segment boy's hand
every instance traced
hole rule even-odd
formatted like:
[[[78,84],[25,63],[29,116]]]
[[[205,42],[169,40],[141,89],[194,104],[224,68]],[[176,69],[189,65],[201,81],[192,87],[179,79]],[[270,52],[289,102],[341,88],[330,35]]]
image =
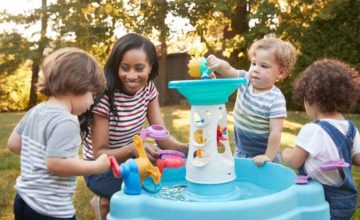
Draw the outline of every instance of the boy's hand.
[[[221,78],[237,78],[239,74],[238,75],[238,70],[232,67],[228,62],[217,57],[211,54],[207,58],[208,64],[208,68],[214,72],[215,71],[217,75],[217,76],[221,76]]]
[[[263,166],[265,162],[268,162],[266,161],[270,162],[271,160],[267,155],[263,154],[264,155],[259,155],[252,158],[252,159],[256,164],[258,166]]]
[[[100,174],[101,173],[107,171],[110,167],[110,163],[108,157],[108,155],[107,154],[103,154],[101,155],[97,158],[95,162],[97,163],[97,167]]]
[[[215,56],[212,54],[207,57],[208,64],[208,68],[214,71],[218,71],[217,70],[220,64],[220,59]]]

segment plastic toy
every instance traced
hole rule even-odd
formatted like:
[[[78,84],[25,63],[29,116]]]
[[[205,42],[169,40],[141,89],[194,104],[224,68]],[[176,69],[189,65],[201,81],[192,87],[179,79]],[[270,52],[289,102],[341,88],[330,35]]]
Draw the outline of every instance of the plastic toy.
[[[168,150],[159,152],[162,158],[157,161],[160,166],[160,170],[158,167],[154,167],[146,155],[143,143],[147,136],[157,140],[161,140],[167,138],[169,135],[168,131],[159,125],[153,125],[141,131],[140,136],[137,135],[133,137],[134,144],[140,156],[136,159],[129,159],[123,164],[119,166],[115,158],[111,156],[109,158],[110,162],[113,172],[114,176],[118,178],[122,177],[124,181],[124,192],[131,195],[139,195],[141,192],[141,188],[149,192],[154,193],[160,190],[161,184],[160,186],[161,171],[166,167],[178,167],[184,165],[183,157],[184,159],[184,154],[180,152]]]
[[[341,159],[337,161],[330,161],[323,164],[319,166],[319,168],[314,170],[314,171],[307,175],[298,175],[295,182],[297,184],[306,184],[309,182],[309,178],[315,173],[321,171],[327,171],[339,169],[346,167],[349,167],[349,164],[342,159]]]
[[[147,128],[142,130],[140,134],[141,137],[144,142],[146,138],[149,137],[156,140],[161,140],[165,139],[169,136],[169,132],[160,125],[153,125]]]
[[[211,77],[209,77],[212,72],[208,67],[208,63],[206,59],[204,58],[194,58],[192,59],[191,59],[188,65],[189,70],[189,74],[191,77],[204,79],[208,79]]]
[[[279,164],[269,162],[260,168],[250,159],[233,158],[230,147],[228,133],[225,129],[227,125],[227,114],[225,106],[230,94],[240,86],[247,84],[247,79],[214,79],[210,80],[196,80],[174,81],[169,83],[169,89],[176,89],[187,99],[191,106],[190,120],[189,149],[187,156],[186,165],[177,169],[162,169],[161,186],[160,192],[154,193],[143,193],[137,196],[128,195],[123,190],[114,194],[110,201],[110,211],[107,220],[124,219],[172,220],[191,219],[213,220],[224,219],[231,220],[244,219],[255,219],[259,220],[272,219],[290,220],[295,219],[309,219],[326,220],[330,219],[329,206],[325,199],[322,185],[315,181],[311,181],[305,185],[294,184],[296,175],[294,171]],[[189,72],[201,73],[198,61],[194,71],[191,67]],[[220,151],[218,145],[222,146]],[[158,164],[159,168],[163,164]]]
[[[124,189],[125,193],[132,195],[139,195],[141,192],[141,187],[147,187],[143,184],[145,177],[151,177],[155,185],[157,185],[156,190],[158,190],[160,186],[159,186],[161,174],[158,168],[153,166],[146,154],[144,149],[143,142],[140,136],[136,135],[133,139],[136,148],[140,156],[136,159],[129,159],[124,163],[119,166],[115,158],[110,156],[110,161],[114,176],[118,178],[121,176],[124,182]]]
[[[221,127],[219,124],[217,127],[217,146],[219,147],[221,143],[222,142],[227,140],[226,136],[227,138],[228,134],[227,136],[227,128],[225,127]]]

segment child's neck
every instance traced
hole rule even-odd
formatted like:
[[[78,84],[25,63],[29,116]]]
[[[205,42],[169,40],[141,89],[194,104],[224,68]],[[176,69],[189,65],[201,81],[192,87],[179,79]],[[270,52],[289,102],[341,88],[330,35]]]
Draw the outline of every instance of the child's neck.
[[[265,93],[269,91],[273,88],[273,84],[272,86],[268,88],[260,89],[253,87],[253,93],[256,94]]]
[[[318,112],[316,116],[316,118],[317,120],[326,119],[344,120],[345,120],[345,119],[341,113],[337,112],[330,112],[324,113]]]
[[[65,110],[71,113],[71,104],[70,100],[65,97],[61,96],[56,96],[58,97],[50,97],[48,101],[47,100],[47,105],[51,107],[60,108]]]

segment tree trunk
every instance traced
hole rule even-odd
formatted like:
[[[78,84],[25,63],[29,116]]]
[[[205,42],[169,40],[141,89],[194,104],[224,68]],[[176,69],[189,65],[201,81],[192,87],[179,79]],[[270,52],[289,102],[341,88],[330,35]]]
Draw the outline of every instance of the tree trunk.
[[[33,61],[32,68],[32,75],[31,84],[30,93],[30,97],[28,105],[28,109],[29,109],[35,105],[37,101],[36,84],[38,80],[39,76],[39,63],[35,61]]]
[[[33,60],[32,69],[32,77],[30,91],[30,96],[28,106],[27,108],[29,109],[34,106],[35,106],[37,102],[36,86],[37,80],[38,82],[39,74],[40,64],[43,57],[43,53],[45,48],[47,44],[46,32],[47,26],[47,18],[48,20],[47,11],[47,0],[42,0],[42,4],[41,23],[41,36],[39,41],[39,45],[37,51],[35,52],[36,56]]]
[[[239,0],[237,5],[235,9],[230,18],[231,20],[231,30],[227,27],[224,28],[224,40],[229,39],[231,39],[237,35],[241,35],[249,31],[248,21],[247,14],[248,16],[247,1]],[[238,54],[243,50],[240,48],[236,49],[235,48],[231,54],[230,53],[229,63],[234,66],[238,63],[239,63],[239,59]]]
[[[161,54],[159,64],[159,71],[160,83],[161,87],[160,89],[161,93],[160,96],[160,104],[162,104],[163,105],[168,103],[169,102],[168,97],[168,78],[167,59],[167,48],[166,39],[162,39],[161,42]]]

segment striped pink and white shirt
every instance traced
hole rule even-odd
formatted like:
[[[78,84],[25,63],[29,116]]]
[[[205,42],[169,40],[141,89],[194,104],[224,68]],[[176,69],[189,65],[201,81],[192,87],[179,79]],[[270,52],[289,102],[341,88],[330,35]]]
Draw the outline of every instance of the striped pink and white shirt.
[[[93,109],[93,113],[109,119],[109,148],[120,148],[129,144],[132,143],[134,135],[140,134],[140,132],[146,119],[147,111],[150,102],[158,96],[158,92],[153,82],[151,80],[145,87],[140,90],[134,95],[129,95],[119,92],[115,92],[114,97],[114,105],[118,116],[114,115],[110,107],[108,95],[103,95],[100,100]],[[91,137],[91,130],[85,137],[83,143],[83,158],[86,160],[94,160]]]

